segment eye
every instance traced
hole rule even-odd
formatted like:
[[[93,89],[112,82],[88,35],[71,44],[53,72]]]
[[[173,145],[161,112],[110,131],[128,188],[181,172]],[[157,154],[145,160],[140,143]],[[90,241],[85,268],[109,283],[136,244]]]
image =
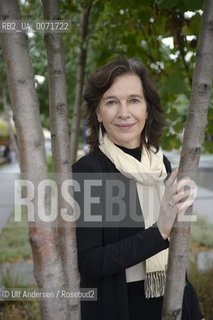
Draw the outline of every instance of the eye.
[[[115,100],[108,100],[106,103],[106,105],[113,105],[117,103],[117,101]]]
[[[135,104],[140,103],[140,100],[137,98],[132,98],[128,101],[131,103]]]

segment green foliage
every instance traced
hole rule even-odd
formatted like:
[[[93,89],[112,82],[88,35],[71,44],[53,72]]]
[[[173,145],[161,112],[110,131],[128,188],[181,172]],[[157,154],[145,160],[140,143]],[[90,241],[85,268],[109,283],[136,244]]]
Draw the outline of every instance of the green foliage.
[[[168,9],[173,8],[180,8],[186,11],[193,11],[201,9],[203,4],[203,0],[198,0],[194,1],[188,0],[172,0],[174,1],[166,0],[155,0],[155,2],[159,7],[160,8]]]
[[[173,8],[177,6],[180,2],[180,0],[176,0],[172,1],[168,0],[155,0],[156,4],[160,7],[158,8]]]
[[[203,144],[204,149],[208,151],[209,153],[213,153],[213,104],[211,99],[211,103],[208,114],[208,127],[207,125],[205,133],[205,137],[204,146]]]
[[[40,310],[38,301],[34,300],[32,301],[22,301],[4,302],[0,302],[0,320],[6,320],[4,319],[11,320],[39,320],[40,318]]]
[[[12,217],[6,227],[3,230],[0,235],[1,246],[0,247],[0,263],[7,262],[13,262],[19,260],[28,259],[32,257],[30,243],[29,245],[28,236],[28,227],[26,221],[26,216],[23,214],[22,216],[23,220],[21,223],[17,223],[12,220]]]
[[[199,218],[198,221],[192,223],[191,226],[191,237],[192,241],[200,245],[207,246],[212,248],[213,246],[213,224],[204,220]]]
[[[201,310],[204,314],[204,318],[207,320],[213,319],[213,298],[212,294],[213,290],[213,284],[212,280],[213,276],[213,269],[208,270],[204,272],[200,272],[198,269],[196,264],[192,264],[192,265],[189,272],[189,279],[190,281],[193,285],[196,291],[200,305]]]
[[[195,222],[191,222],[191,241],[190,245],[192,254],[195,258],[195,262],[191,262],[188,274],[189,278],[193,285],[196,291],[202,312],[203,312],[205,319],[213,319],[213,299],[212,295],[213,285],[212,279],[213,275],[213,269],[211,268],[205,271],[198,270],[198,266],[196,262],[196,255],[202,250],[206,250],[211,249],[212,251],[213,245],[213,224],[204,220],[200,218]]]
[[[21,282],[19,277],[17,276],[19,275],[17,275],[14,280],[14,278],[11,273],[9,269],[8,268],[1,277],[1,281],[2,285],[6,288],[17,288],[21,286]]]
[[[54,172],[53,165],[53,161],[52,156],[49,156],[47,159],[48,172],[50,173]]]
[[[39,320],[40,318],[40,312],[39,303],[37,300],[27,301],[17,300],[19,301],[0,301],[0,320],[15,320],[13,319],[20,320]],[[1,280],[1,285],[6,288],[27,288],[18,278],[14,279],[14,278],[8,270],[4,275]]]
[[[26,221],[26,217],[23,213],[23,220],[20,224],[14,223],[12,217],[8,224],[1,233],[0,238],[1,243],[0,252],[0,263],[11,262],[18,261],[31,258],[31,250],[28,239],[28,230]],[[7,302],[0,301],[0,320],[15,320],[36,320],[40,319],[40,312],[39,303],[37,300],[27,301],[17,300],[19,301],[5,301]],[[22,284],[22,279],[18,276],[14,277],[8,268],[5,273],[1,277],[1,286],[8,288],[27,288],[26,284]]]
[[[201,9],[203,5],[204,1],[205,0],[198,0],[194,1],[188,0],[182,0],[183,4],[184,4],[186,9],[189,11],[193,11]]]
[[[0,118],[0,137],[4,136],[2,137],[7,137],[8,135],[8,125],[4,120]]]

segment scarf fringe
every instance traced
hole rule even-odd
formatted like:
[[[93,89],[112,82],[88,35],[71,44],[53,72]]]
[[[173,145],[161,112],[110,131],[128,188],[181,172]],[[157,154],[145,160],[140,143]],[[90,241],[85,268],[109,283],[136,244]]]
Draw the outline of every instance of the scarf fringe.
[[[166,277],[166,273],[163,269],[162,271],[159,271],[147,273],[146,274],[144,285],[145,291],[145,297],[148,298],[156,298],[164,295],[165,289]]]

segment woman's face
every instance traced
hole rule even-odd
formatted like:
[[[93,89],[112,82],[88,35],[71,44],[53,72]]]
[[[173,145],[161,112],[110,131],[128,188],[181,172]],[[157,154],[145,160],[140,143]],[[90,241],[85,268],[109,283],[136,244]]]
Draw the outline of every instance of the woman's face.
[[[141,141],[141,133],[144,127],[147,116],[147,107],[140,78],[135,74],[129,73],[116,77],[112,85],[104,94],[96,111],[97,115],[98,121],[103,123],[103,125],[111,141],[119,145],[129,148],[135,148],[139,146]]]

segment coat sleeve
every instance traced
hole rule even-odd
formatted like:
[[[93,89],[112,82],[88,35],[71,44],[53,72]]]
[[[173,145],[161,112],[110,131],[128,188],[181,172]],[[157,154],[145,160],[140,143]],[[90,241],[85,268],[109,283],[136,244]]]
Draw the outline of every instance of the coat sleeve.
[[[95,230],[92,228],[77,228],[77,236],[78,258],[79,270],[82,275],[97,278],[120,272],[127,268],[132,266],[138,263],[167,248],[168,244],[161,236],[157,228],[153,227],[136,233],[132,236],[111,244],[103,245],[103,241],[102,241],[104,229],[102,227]],[[82,250],[85,241],[92,246],[87,249]]]
[[[146,230],[142,229],[138,232],[121,240],[107,244],[104,244],[104,232],[110,232],[109,228],[97,227],[78,227],[78,223],[76,229],[77,235],[78,263],[79,270],[82,276],[93,278],[98,278],[102,277],[123,271],[127,268],[147,259],[153,255],[167,248],[168,248],[168,241],[163,239],[156,225],[154,225]],[[74,174],[78,172],[96,172],[101,170],[100,165],[95,159],[91,159],[87,157],[74,165],[73,170]]]

